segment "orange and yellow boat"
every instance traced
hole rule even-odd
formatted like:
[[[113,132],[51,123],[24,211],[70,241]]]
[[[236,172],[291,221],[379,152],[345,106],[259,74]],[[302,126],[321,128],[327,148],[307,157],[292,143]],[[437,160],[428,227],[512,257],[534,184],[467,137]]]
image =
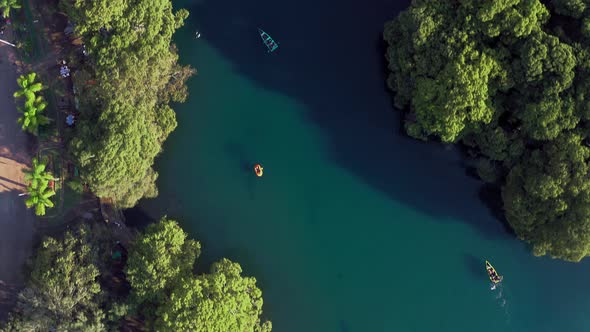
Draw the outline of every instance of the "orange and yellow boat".
[[[254,171],[257,177],[262,177],[263,175],[263,169],[262,165],[258,164],[257,164],[255,165],[254,166]]]

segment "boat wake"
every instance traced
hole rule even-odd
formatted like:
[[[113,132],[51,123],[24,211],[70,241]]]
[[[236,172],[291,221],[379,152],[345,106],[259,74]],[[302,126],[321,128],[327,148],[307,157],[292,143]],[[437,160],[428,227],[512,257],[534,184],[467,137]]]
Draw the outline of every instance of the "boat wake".
[[[495,293],[495,299],[499,306],[503,309],[506,319],[506,323],[509,324],[510,322],[510,315],[508,298],[507,293],[502,283],[497,283],[499,284],[492,284],[490,289]]]

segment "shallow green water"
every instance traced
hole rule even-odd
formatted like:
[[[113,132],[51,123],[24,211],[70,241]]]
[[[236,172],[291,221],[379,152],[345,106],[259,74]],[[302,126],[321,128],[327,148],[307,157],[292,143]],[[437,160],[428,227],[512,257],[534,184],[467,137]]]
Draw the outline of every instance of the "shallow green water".
[[[264,0],[255,3],[233,0],[175,2],[191,10],[191,18],[177,36],[182,61],[198,68],[198,76],[190,80],[190,101],[176,108],[179,126],[167,142],[158,161],[160,198],[141,203],[141,209],[154,217],[166,214],[180,221],[204,246],[203,269],[222,256],[241,262],[246,274],[256,276],[265,296],[264,312],[278,332],[325,331],[590,331],[590,265],[568,263],[532,257],[525,246],[510,235],[479,199],[480,183],[466,175],[457,150],[410,140],[399,133],[399,115],[391,110],[390,97],[384,87],[384,62],[380,33],[383,23],[408,5],[408,1],[333,2],[321,4],[311,0],[276,2]],[[505,277],[503,288],[492,292],[482,263],[487,257]],[[256,32],[259,25],[281,43],[277,53],[267,54]],[[257,179],[251,169],[257,161],[265,166],[265,177]],[[197,28],[203,37],[194,39]]]

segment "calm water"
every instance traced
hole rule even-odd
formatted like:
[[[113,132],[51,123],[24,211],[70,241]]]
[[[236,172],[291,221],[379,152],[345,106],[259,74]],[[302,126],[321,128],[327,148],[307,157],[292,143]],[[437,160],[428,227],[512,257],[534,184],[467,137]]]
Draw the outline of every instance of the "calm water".
[[[574,264],[532,257],[525,246],[510,235],[479,199],[480,183],[466,175],[457,150],[410,140],[399,133],[399,115],[391,110],[390,97],[385,90],[383,48],[381,34],[383,23],[408,6],[409,0],[334,1],[318,4],[317,0],[279,1],[204,0],[174,2],[191,10],[190,20],[177,36],[182,61],[198,68],[199,75],[190,81],[191,100],[176,108],[179,124],[158,161],[160,198],[142,202],[141,208],[153,217],[166,214],[180,221],[205,246],[201,270],[223,255],[242,263],[246,274],[257,276],[265,298],[264,311],[278,332],[451,331],[590,331],[590,263]],[[505,277],[503,288],[492,292],[482,263],[487,257]],[[280,43],[279,51],[267,55],[255,28],[262,27]],[[264,164],[265,176],[258,180],[250,169],[255,161]],[[193,38],[197,29],[203,36],[199,39]]]

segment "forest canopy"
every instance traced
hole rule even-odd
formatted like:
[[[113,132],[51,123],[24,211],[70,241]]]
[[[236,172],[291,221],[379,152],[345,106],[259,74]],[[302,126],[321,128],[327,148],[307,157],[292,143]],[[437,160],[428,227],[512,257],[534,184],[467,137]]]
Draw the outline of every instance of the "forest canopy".
[[[74,138],[70,142],[70,150],[81,170],[81,175],[98,197],[110,197],[122,208],[133,207],[141,197],[154,197],[158,194],[155,182],[158,174],[152,168],[155,157],[161,152],[163,143],[176,126],[175,114],[169,103],[185,101],[188,93],[185,82],[194,72],[192,68],[179,66],[177,52],[171,42],[174,31],[181,27],[189,12],[183,9],[173,13],[171,0],[158,0],[106,1],[61,0],[60,5],[74,23],[76,31],[84,40],[88,56],[83,65],[72,75],[80,98],[79,108],[81,113]]]
[[[215,331],[272,332],[271,321],[262,321],[262,292],[256,284],[256,278],[244,276],[240,265],[227,259],[222,259],[212,264],[210,272],[195,274],[194,268],[201,249],[199,242],[190,239],[175,221],[164,218],[159,222],[152,224],[138,236],[128,249],[113,241],[116,231],[102,223],[90,223],[86,221],[61,237],[47,237],[38,250],[32,263],[32,272],[26,287],[19,295],[17,306],[4,327],[0,326],[1,332],[44,331],[79,331],[88,332],[111,331],[182,331],[211,332]]]
[[[577,262],[590,254],[590,159],[588,121],[590,117],[590,18],[590,0],[555,0],[542,2],[538,0],[481,1],[475,0],[442,1],[434,0],[415,0],[407,10],[385,25],[384,38],[388,44],[386,56],[390,73],[387,82],[394,95],[395,106],[405,111],[405,129],[409,135],[419,139],[436,139],[446,143],[462,143],[477,158],[478,173],[484,180],[502,185],[502,199],[507,220],[518,236],[531,244],[536,255],[548,255]]]

